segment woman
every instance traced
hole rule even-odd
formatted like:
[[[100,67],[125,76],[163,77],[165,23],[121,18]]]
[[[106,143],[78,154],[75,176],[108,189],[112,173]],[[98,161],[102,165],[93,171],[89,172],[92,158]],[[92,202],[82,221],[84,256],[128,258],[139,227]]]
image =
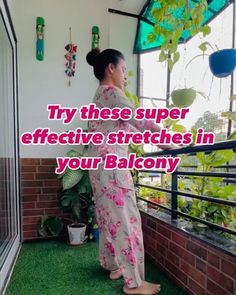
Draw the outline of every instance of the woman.
[[[89,175],[95,199],[96,211],[99,229],[99,254],[101,266],[109,270],[111,279],[118,279],[123,276],[124,280],[123,292],[126,294],[157,294],[160,290],[160,285],[150,283],[145,281],[144,276],[144,256],[143,239],[140,214],[136,204],[136,199],[133,181],[129,170],[104,170],[104,160],[97,170],[90,170]],[[124,86],[126,78],[126,69],[125,60],[123,54],[117,50],[111,49],[104,50],[100,54],[98,48],[88,53],[86,58],[88,63],[94,67],[94,73],[100,84],[95,94],[93,101],[98,108],[109,107],[128,107],[135,111],[134,105],[125,98],[124,90]],[[110,132],[116,132],[123,129],[127,132],[143,131],[148,129],[154,132],[160,131],[160,127],[156,126],[152,121],[137,121],[133,119],[127,121],[118,120],[116,121],[91,120],[89,123],[89,132],[102,132],[105,136]],[[99,156],[105,159],[106,154],[114,153],[119,157],[128,157],[128,145],[108,145],[105,143],[101,145],[90,145],[90,156]]]

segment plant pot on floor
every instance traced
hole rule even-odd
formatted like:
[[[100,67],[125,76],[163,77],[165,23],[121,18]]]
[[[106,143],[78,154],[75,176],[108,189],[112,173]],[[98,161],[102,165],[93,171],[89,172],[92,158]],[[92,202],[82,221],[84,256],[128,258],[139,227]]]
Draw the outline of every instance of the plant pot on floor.
[[[80,223],[74,223],[67,226],[68,230],[70,244],[73,245],[80,245],[84,243],[85,241],[86,224]]]
[[[223,50],[217,51],[210,55],[209,58],[209,64],[211,71],[213,75],[219,78],[223,78],[228,76],[231,75],[236,67],[236,49],[225,49]]]

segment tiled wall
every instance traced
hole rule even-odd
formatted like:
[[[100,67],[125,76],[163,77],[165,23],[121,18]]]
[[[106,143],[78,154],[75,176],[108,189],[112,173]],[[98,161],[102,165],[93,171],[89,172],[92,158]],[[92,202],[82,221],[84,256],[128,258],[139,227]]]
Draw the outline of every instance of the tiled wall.
[[[22,218],[23,236],[23,240],[39,238],[38,230],[40,222],[40,217],[43,215],[50,215],[65,216],[59,209],[57,204],[58,196],[57,192],[60,186],[60,184],[55,173],[56,161],[55,159],[21,159],[21,198]]]
[[[168,272],[175,281],[189,292],[196,295],[236,295],[236,257],[222,253],[204,242],[189,236],[185,233],[170,226],[142,212],[143,227],[145,248],[146,253],[154,259],[164,270]]]

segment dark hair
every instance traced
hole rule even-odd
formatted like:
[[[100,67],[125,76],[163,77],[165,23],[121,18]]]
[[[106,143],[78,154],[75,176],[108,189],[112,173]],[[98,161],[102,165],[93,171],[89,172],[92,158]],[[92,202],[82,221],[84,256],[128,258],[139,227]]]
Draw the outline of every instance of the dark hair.
[[[119,63],[120,59],[125,59],[123,54],[119,51],[114,49],[107,49],[101,52],[98,48],[94,49],[93,49],[87,54],[86,59],[89,65],[93,66],[94,68],[94,74],[96,78],[100,81],[104,78],[105,70],[107,66],[111,63],[115,66]]]

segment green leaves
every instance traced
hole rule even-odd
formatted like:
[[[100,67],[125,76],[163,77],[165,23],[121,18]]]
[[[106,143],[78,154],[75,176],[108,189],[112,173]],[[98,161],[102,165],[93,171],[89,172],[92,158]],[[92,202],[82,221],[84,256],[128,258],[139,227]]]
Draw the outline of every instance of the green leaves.
[[[206,50],[207,52],[208,47],[206,46],[210,46],[211,48],[211,44],[208,42],[203,42],[203,44],[202,42],[198,48],[202,51],[203,51],[203,54]]]
[[[204,13],[207,9],[208,5],[206,0],[195,2],[193,6],[189,4],[189,0],[160,0],[154,2],[158,3],[152,11],[152,16],[155,21],[153,28],[153,32],[150,32],[147,36],[147,42],[151,43],[159,39],[162,41],[163,40],[161,47],[161,53],[159,57],[159,61],[163,62],[167,61],[170,72],[171,71],[180,58],[179,53],[177,53],[178,46],[180,38],[186,38],[190,36],[194,37],[197,33],[202,32],[204,38],[211,33],[211,29],[209,25],[203,25],[204,17]],[[206,45],[200,45],[200,48],[203,52],[207,50]]]
[[[210,34],[211,33],[211,29],[209,25],[206,25],[202,27],[200,31],[203,33],[203,37],[204,37]]]
[[[235,140],[236,138],[236,131],[232,133],[228,139],[231,140]]]
[[[202,51],[204,52],[208,50],[207,49],[206,43],[207,43],[209,42],[205,42],[201,44],[198,48]]]
[[[171,54],[175,54],[178,46],[178,43],[177,42],[173,42],[168,46],[169,50],[170,55]]]
[[[219,208],[215,205],[210,205],[207,209],[207,211],[211,214],[217,211],[218,209]]]
[[[208,171],[209,169],[210,168],[216,166],[220,166],[227,163],[228,162],[233,158],[234,154],[235,153],[231,150],[225,150],[219,151],[221,150],[210,153],[211,154],[207,155],[203,152],[198,152],[196,155],[196,156],[200,163],[203,168],[203,171]]]
[[[230,161],[234,156],[234,152],[231,150],[225,150],[221,151],[217,151],[213,152],[209,155],[207,156],[209,159],[210,163],[210,167],[219,166],[223,165]]]
[[[187,179],[182,178],[179,182],[178,189],[189,191],[193,194],[202,195],[218,199],[236,201],[236,186],[233,184],[225,184],[223,177],[194,177],[194,176]],[[207,201],[193,199],[189,205],[188,203],[188,208],[187,213],[195,217],[201,218],[224,227],[226,226],[232,229],[236,229],[236,208],[233,207]],[[220,151],[215,151],[208,154],[203,153],[205,152],[199,152],[196,154],[197,164],[197,171],[214,171],[215,167],[224,165],[228,163],[232,160],[235,155],[233,150],[218,150]],[[179,207],[182,212],[186,212],[184,208]]]
[[[156,37],[153,33],[149,33],[147,37],[148,44],[149,43],[151,43],[155,41]]]
[[[128,73],[128,77],[133,77],[134,75],[133,71],[129,70]]]
[[[168,56],[168,54],[166,54],[162,49],[159,56],[159,61],[162,62],[167,60]]]
[[[58,236],[62,230],[63,226],[63,222],[61,217],[55,216],[49,216],[45,215],[41,217],[41,223],[39,231],[39,234],[44,237],[48,236],[50,234],[54,236]]]
[[[70,190],[66,190],[68,191],[64,191],[62,196],[61,197],[60,202],[60,206],[62,210],[69,209],[71,209],[75,217],[79,220],[80,218],[81,206],[81,202],[79,196],[77,192]]]
[[[87,214],[83,209],[87,210],[87,206],[92,202],[92,189],[89,178],[88,171],[80,169],[72,170],[67,167],[64,173],[60,175],[59,179],[60,179],[62,186],[59,193],[60,198],[59,199],[59,206],[62,210],[66,210],[67,212],[71,212],[78,221],[82,213],[82,217]],[[68,157],[80,157],[87,156],[88,149],[84,148],[82,151],[70,150],[67,154]],[[51,230],[56,226],[52,224]]]
[[[180,53],[179,52],[175,52],[173,58],[174,65],[177,61],[178,63],[178,61],[180,58]]]
[[[88,194],[92,193],[92,189],[90,183],[89,175],[87,171],[83,174],[83,175],[82,179],[79,182],[76,187],[77,188],[77,192],[80,194]]]
[[[168,59],[168,67],[171,72],[173,70],[174,62],[170,59]]]
[[[67,168],[64,175],[63,176],[62,181],[63,189],[66,190],[71,188],[75,186],[82,178],[84,174],[84,172],[83,171],[79,169],[75,170],[71,170],[68,168]]]
[[[186,128],[182,125],[180,124],[176,124],[174,123],[172,127],[172,131],[177,132],[183,133],[186,132]]]

